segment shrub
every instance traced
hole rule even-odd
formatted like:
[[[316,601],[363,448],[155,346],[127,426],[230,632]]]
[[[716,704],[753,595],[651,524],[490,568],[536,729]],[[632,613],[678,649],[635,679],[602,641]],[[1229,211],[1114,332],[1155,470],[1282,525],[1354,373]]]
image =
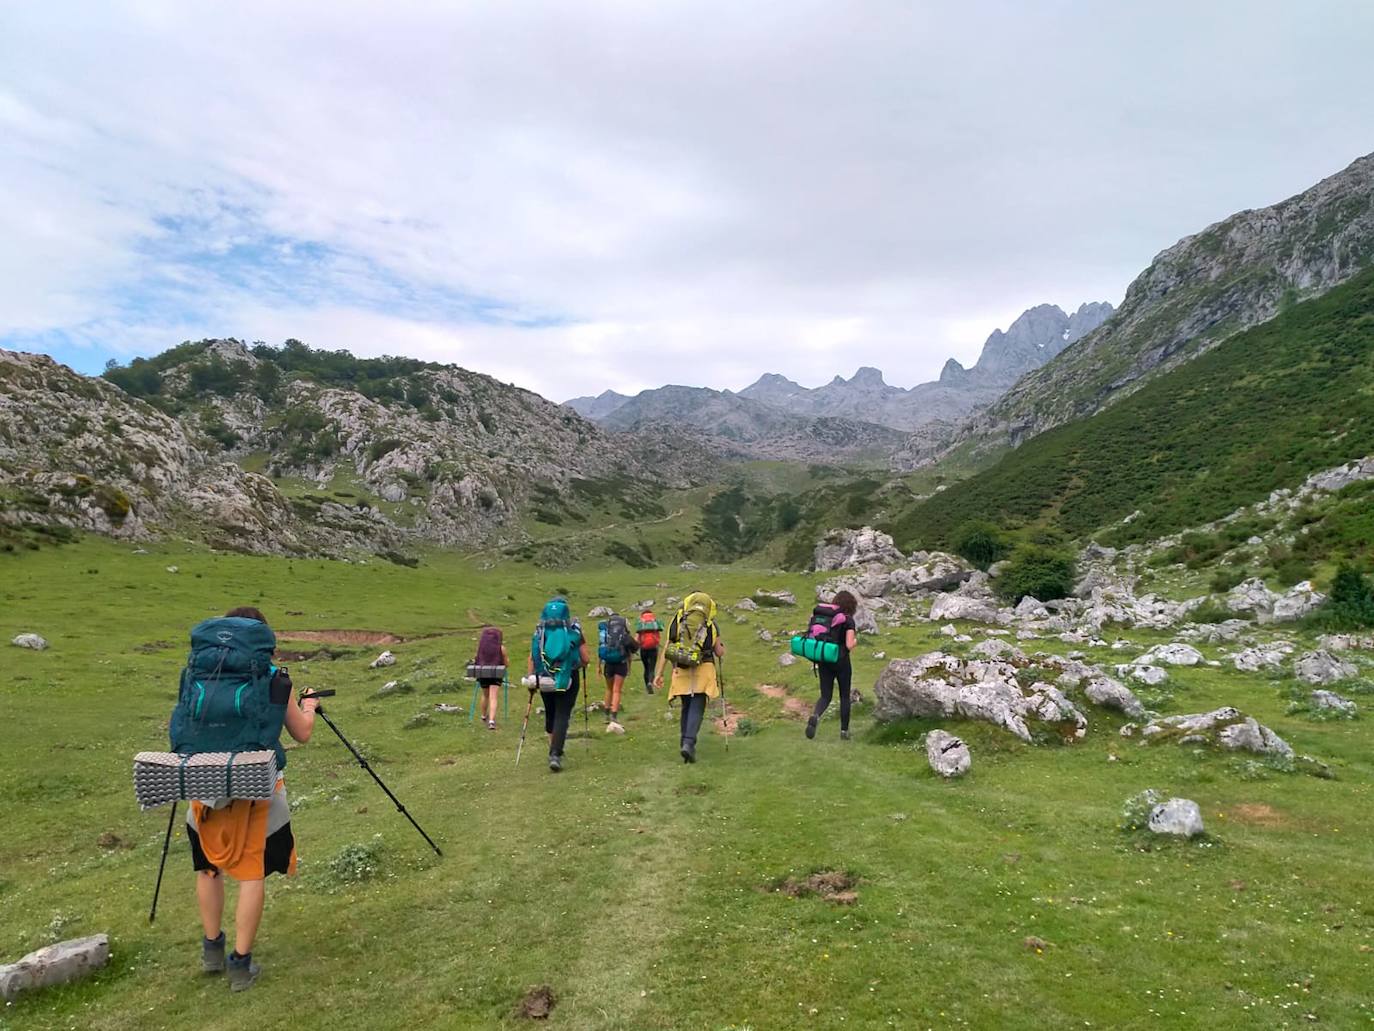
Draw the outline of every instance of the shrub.
[[[1310,560],[1291,556],[1275,564],[1275,578],[1284,586],[1291,586],[1302,581],[1311,579],[1314,574],[1314,566]]]
[[[1005,600],[1013,604],[1028,596],[1044,601],[1066,597],[1072,592],[1075,578],[1075,562],[1071,553],[1040,545],[1028,544],[1017,549],[1008,561],[1008,566],[996,582],[997,588]]]
[[[1214,593],[1226,593],[1238,585],[1249,576],[1245,567],[1236,569],[1218,569],[1213,575],[1209,582],[1209,589]]]
[[[981,521],[965,523],[956,533],[954,547],[955,553],[984,570],[1005,556],[1008,550],[1008,543],[999,529],[990,523]]]
[[[127,494],[118,487],[103,484],[95,488],[94,496],[96,503],[114,523],[122,523],[130,513],[132,506],[131,501]]]
[[[1215,624],[1224,622],[1234,617],[1233,613],[1221,603],[1210,600],[1194,608],[1189,614],[1189,618],[1192,622],[1200,624]]]
[[[1350,630],[1374,627],[1374,583],[1357,567],[1344,565],[1337,570],[1327,601],[1314,614],[1313,620],[1321,629]]]

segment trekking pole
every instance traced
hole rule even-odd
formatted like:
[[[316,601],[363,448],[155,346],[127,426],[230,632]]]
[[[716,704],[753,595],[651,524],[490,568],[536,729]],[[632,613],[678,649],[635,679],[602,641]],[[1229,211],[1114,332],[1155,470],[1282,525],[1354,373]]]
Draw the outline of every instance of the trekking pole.
[[[178,803],[174,799],[171,809],[155,886],[155,890],[149,916],[149,924],[154,923],[162,880],[169,848],[170,838],[172,834]]]
[[[396,807],[398,811],[404,816],[437,854],[442,857],[443,853],[372,768],[365,758],[342,733],[321,707],[317,704],[316,713],[323,718],[326,723],[350,752],[360,765],[374,780]],[[334,694],[333,689],[303,694],[300,699],[328,697]]]
[[[728,720],[725,696],[725,682],[723,674],[723,656],[715,659],[720,694],[722,717],[722,732],[725,739],[725,749],[727,753],[729,749],[730,731]]]
[[[528,724],[533,705],[536,689],[532,687],[529,690],[529,698],[523,722],[519,741],[517,749],[515,764],[518,767]]]
[[[584,727],[584,735],[586,739],[586,750],[589,751],[590,747],[589,710],[589,687],[586,685],[585,676],[581,676],[583,693]]]

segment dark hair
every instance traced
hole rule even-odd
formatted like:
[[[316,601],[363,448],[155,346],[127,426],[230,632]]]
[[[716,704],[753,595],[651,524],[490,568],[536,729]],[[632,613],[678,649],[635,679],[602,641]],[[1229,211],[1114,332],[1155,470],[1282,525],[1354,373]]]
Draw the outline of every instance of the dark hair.
[[[855,595],[846,590],[841,590],[835,594],[832,603],[847,615],[853,617],[857,611],[858,603]]]
[[[265,624],[267,620],[260,610],[254,607],[238,607],[230,610],[226,614],[226,618],[244,618],[256,620]]]

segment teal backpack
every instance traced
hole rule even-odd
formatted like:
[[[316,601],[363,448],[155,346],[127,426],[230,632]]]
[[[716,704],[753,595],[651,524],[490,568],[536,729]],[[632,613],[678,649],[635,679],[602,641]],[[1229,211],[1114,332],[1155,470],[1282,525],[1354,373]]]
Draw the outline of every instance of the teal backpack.
[[[271,662],[277,638],[267,624],[251,618],[223,617],[206,620],[191,630],[191,652],[181,677],[178,699],[169,724],[172,751],[186,756],[206,752],[234,752],[273,749],[279,771],[287,764],[279,739],[285,721],[286,704],[272,705],[269,686],[276,669]]]
[[[567,600],[555,597],[545,605],[532,639],[531,654],[536,675],[553,677],[555,691],[567,691],[580,662],[581,629],[572,619]]]

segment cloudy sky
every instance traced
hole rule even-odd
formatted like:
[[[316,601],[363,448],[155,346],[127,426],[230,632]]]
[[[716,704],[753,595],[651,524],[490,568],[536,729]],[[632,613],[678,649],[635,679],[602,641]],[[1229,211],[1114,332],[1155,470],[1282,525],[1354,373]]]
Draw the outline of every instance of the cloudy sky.
[[[1364,0],[1124,0],[653,2],[212,2],[12,3],[0,9],[0,346],[46,351],[82,370],[211,335],[450,360],[561,398],[677,382],[740,388],[767,370],[813,385],[869,363],[903,387],[934,377],[948,355],[972,362],[986,334],[1035,302],[1118,301],[1128,281],[1164,246],[1238,209],[1276,202],[1374,149],[1374,5]]]

